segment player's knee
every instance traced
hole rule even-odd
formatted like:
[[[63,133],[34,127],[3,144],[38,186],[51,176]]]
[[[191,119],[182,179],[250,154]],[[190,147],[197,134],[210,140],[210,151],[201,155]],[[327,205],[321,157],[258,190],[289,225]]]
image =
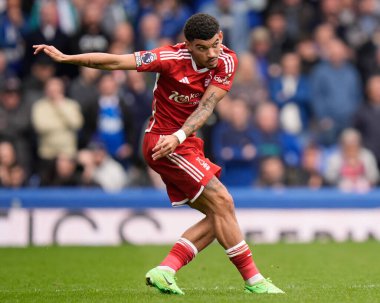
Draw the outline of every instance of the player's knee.
[[[230,214],[234,212],[234,204],[232,196],[226,191],[218,194],[215,200],[214,207],[215,205],[214,210],[215,214],[220,215],[225,215]]]

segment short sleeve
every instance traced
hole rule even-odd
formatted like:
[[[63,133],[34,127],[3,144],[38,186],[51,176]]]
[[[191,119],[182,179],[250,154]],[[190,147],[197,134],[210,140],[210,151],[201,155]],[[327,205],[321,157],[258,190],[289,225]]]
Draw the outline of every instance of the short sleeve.
[[[231,52],[230,54],[226,52],[222,51],[219,57],[220,61],[218,65],[217,69],[212,80],[211,80],[210,84],[218,87],[227,91],[229,91],[231,88],[235,74],[238,62],[237,58],[235,53]]]

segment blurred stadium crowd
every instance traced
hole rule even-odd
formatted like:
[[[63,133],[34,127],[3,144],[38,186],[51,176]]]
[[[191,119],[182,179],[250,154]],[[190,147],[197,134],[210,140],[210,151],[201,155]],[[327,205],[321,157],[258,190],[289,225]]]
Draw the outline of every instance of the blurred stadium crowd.
[[[365,191],[379,184],[380,150],[380,0],[374,0],[212,0],[200,1],[150,0],[0,0],[0,186],[14,188],[26,186],[98,186],[110,191],[133,186],[163,186],[159,177],[145,166],[139,148],[146,120],[150,116],[154,75],[127,71],[104,72],[92,69],[53,63],[46,55],[33,56],[32,44],[53,44],[64,53],[103,52],[122,54],[183,41],[182,28],[187,18],[195,12],[207,12],[218,18],[224,33],[224,44],[239,53],[239,64],[233,88],[198,135],[204,138],[206,154],[223,168],[222,180],[229,186],[281,187],[296,186],[312,187],[335,186],[348,191]]]

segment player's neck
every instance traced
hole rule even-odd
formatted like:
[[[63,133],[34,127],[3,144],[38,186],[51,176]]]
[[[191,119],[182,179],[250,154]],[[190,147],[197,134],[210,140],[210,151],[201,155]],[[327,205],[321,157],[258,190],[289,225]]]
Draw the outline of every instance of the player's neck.
[[[196,66],[198,70],[201,69],[205,68],[206,67],[198,63],[196,59],[191,53],[190,51],[190,54],[192,58],[192,59]]]

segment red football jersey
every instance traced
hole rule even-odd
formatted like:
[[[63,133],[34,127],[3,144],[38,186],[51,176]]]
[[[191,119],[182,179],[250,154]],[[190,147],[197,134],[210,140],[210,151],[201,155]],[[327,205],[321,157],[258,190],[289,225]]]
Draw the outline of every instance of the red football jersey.
[[[186,120],[197,107],[201,98],[209,85],[214,85],[223,89],[229,91],[231,87],[237,65],[237,58],[235,53],[226,47],[222,45],[217,67],[213,69],[202,68],[198,68],[184,42],[171,46],[167,46],[148,51],[143,51],[135,52],[137,71],[142,72],[157,72],[154,90],[154,98],[152,106],[152,115],[146,132],[150,132],[158,134],[171,134],[180,129]]]

